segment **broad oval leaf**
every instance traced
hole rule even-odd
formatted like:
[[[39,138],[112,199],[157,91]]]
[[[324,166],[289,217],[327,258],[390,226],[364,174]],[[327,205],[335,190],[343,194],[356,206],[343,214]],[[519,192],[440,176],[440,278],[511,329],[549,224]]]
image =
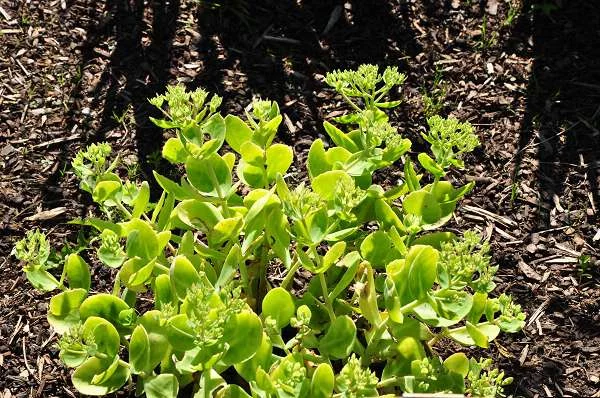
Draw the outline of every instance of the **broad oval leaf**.
[[[113,324],[103,318],[93,316],[88,318],[87,318],[83,325],[83,332],[84,340],[89,344],[94,344],[98,353],[102,353],[111,358],[115,357],[118,354],[120,346],[120,336]]]
[[[78,288],[79,289],[66,290],[52,297],[50,300],[48,311],[48,321],[53,328],[60,334],[63,334],[78,323],[80,319],[81,306],[88,293],[86,289]]]
[[[319,350],[321,354],[329,356],[336,359],[340,359],[348,357],[353,347],[356,336],[356,326],[353,320],[348,315],[344,315],[338,317],[332,322],[327,331],[319,343]]]
[[[92,316],[96,316],[105,319],[115,326],[119,329],[119,314],[123,311],[129,309],[129,306],[123,300],[116,296],[105,293],[99,293],[84,300],[80,307],[80,316],[83,321]]]
[[[163,373],[156,376],[151,376],[144,379],[143,387],[147,398],[177,398],[179,390],[179,385],[177,377],[173,374],[167,373]]]
[[[179,138],[169,138],[162,148],[162,155],[165,159],[174,164],[183,163],[188,159],[188,153],[185,148],[181,142]]]
[[[326,363],[321,363],[315,370],[312,377],[311,382],[310,397],[315,398],[328,398],[332,396],[333,391],[335,383],[335,378],[332,366]]]
[[[255,354],[261,343],[263,334],[262,324],[260,319],[254,312],[248,311],[243,311],[235,315],[225,327],[223,334],[224,340],[229,344],[229,348],[220,360],[227,365],[232,365],[247,360]]]
[[[188,179],[192,186],[199,190],[203,194],[214,197],[225,198],[229,195],[231,188],[231,174],[228,165],[219,154],[214,154],[210,156],[202,159],[197,159],[189,158],[185,164]]]
[[[238,153],[241,153],[241,148],[242,144],[250,140],[252,136],[252,131],[248,125],[244,121],[238,117],[233,115],[227,115],[225,118],[225,127],[226,125],[225,139],[228,144],[232,149]]]
[[[354,179],[344,171],[340,170],[325,171],[312,180],[311,184],[314,191],[325,200],[333,200],[336,193],[336,188],[340,185],[347,187],[354,187]]]
[[[464,353],[455,353],[450,356],[444,360],[444,365],[448,370],[466,377],[469,371],[469,360]]]
[[[439,204],[436,200],[433,194],[424,190],[418,190],[407,195],[402,203],[404,211],[408,214],[416,215],[422,217],[424,224],[433,224],[438,221],[439,221],[442,215],[442,210]]]
[[[279,328],[283,327],[288,324],[290,320],[295,314],[295,306],[294,301],[290,293],[282,287],[276,287],[278,288],[271,289],[265,296],[262,303],[262,313],[265,318],[270,316],[276,320]]]
[[[170,277],[171,285],[173,290],[179,298],[181,300],[185,299],[188,289],[193,285],[200,282],[200,276],[191,262],[184,256],[179,255],[174,258],[170,270]]]
[[[107,395],[118,390],[126,383],[130,376],[129,368],[118,362],[118,357],[116,357],[117,364],[111,375],[98,383],[93,382],[95,377],[107,371],[108,367],[113,364],[109,361],[103,360],[93,357],[88,359],[80,366],[76,369],[71,378],[73,384],[76,389],[83,394],[97,396]]]
[[[65,265],[65,272],[68,279],[70,288],[81,288],[89,291],[91,283],[91,277],[88,264],[78,255],[72,252],[67,258]]]
[[[273,181],[278,173],[280,174],[284,174],[292,164],[294,155],[291,147],[283,144],[274,144],[266,149],[266,167],[268,181]]]
[[[128,349],[129,353],[129,363],[133,373],[137,374],[145,372],[152,371],[149,367],[150,363],[150,343],[148,335],[145,329],[142,325],[138,325],[132,332]]]

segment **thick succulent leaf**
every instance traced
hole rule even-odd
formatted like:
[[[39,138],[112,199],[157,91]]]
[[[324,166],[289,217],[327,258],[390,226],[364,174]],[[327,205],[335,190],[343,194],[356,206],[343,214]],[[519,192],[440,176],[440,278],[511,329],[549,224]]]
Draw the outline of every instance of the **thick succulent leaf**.
[[[293,298],[289,292],[283,288],[277,287],[278,288],[271,289],[265,296],[262,303],[262,313],[265,318],[269,316],[273,318],[277,321],[277,324],[279,328],[286,326],[294,315],[296,309]]]
[[[188,155],[189,155],[185,148],[180,139],[176,138],[169,138],[162,148],[162,154],[163,158],[174,164],[183,163],[187,160]]]
[[[335,384],[335,378],[332,366],[326,363],[321,363],[315,370],[311,379],[311,383],[310,396],[313,398],[328,398],[332,396],[333,391]]]
[[[319,343],[319,350],[321,354],[329,356],[336,359],[340,359],[348,357],[353,347],[356,336],[356,326],[351,318],[346,315],[338,317],[332,322],[327,331]]]
[[[203,194],[208,196],[224,198],[228,196],[232,187],[231,184],[231,174],[228,166],[221,156],[214,154],[209,157],[201,159],[197,159],[189,158],[185,164],[188,179],[192,186],[199,190]]]
[[[231,365],[245,361],[252,357],[260,346],[263,334],[262,324],[260,318],[253,311],[242,311],[241,313],[234,315],[226,326],[223,335],[223,339],[228,343],[229,347],[227,351],[220,360],[225,364]]]
[[[48,311],[48,321],[53,328],[60,334],[67,332],[71,328],[75,326],[80,321],[80,307],[88,293],[86,289],[78,288],[77,289],[67,290],[60,293],[52,297],[50,300]]]
[[[177,398],[179,390],[179,385],[177,377],[173,374],[168,373],[164,373],[156,376],[152,376],[145,378],[143,384],[145,393],[147,398]]]
[[[83,321],[92,316],[96,316],[105,319],[115,326],[119,329],[120,320],[119,316],[122,311],[129,309],[129,306],[120,298],[110,294],[104,293],[100,293],[95,295],[91,296],[84,300],[80,307],[80,316]]]
[[[238,153],[241,153],[241,148],[242,144],[250,140],[252,136],[252,131],[248,125],[244,121],[238,117],[233,115],[227,115],[225,118],[226,131],[225,136],[226,141],[231,148]]]
[[[118,362],[118,356],[115,359],[117,366],[110,362],[93,357],[88,359],[80,366],[76,369],[71,378],[73,384],[78,391],[83,394],[95,396],[100,396],[109,394],[118,390],[126,383],[130,376],[129,368]],[[94,379],[106,372],[112,364],[114,369],[111,369],[110,375],[105,375],[100,382],[95,382]]]

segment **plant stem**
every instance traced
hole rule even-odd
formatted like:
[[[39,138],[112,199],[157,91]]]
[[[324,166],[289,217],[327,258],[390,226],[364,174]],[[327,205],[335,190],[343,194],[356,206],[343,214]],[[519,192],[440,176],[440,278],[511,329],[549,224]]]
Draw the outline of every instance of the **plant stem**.
[[[123,205],[120,201],[115,201],[116,207],[126,215],[128,219],[132,219],[132,215]]]
[[[333,322],[336,318],[331,300],[329,298],[328,293],[328,289],[327,284],[324,273],[320,273],[319,275],[319,279],[322,291],[323,299],[325,301],[325,305],[331,321]]]
[[[117,273],[113,286],[112,296],[113,295],[118,297],[119,296],[120,286],[120,273]]]
[[[280,286],[281,287],[285,289],[287,289],[288,286],[293,279],[294,276],[300,266],[300,261],[295,261],[288,271]]]
[[[342,90],[341,92],[342,96],[345,100],[347,102],[358,112],[360,112],[363,110],[355,104]]]

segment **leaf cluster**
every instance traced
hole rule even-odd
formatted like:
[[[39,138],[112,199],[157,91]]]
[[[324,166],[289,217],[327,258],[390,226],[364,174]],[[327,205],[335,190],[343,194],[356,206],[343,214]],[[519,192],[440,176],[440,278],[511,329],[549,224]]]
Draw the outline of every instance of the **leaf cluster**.
[[[73,370],[72,384],[85,395],[107,395],[135,379],[137,393],[151,397],[174,397],[185,387],[197,397],[367,397],[412,392],[454,392],[494,397],[509,381],[487,361],[476,361],[459,352],[443,360],[435,351],[436,343],[446,338],[467,346],[488,347],[501,331],[515,333],[524,326],[524,314],[508,295],[493,297],[495,267],[490,265],[489,247],[476,233],[467,231],[461,238],[439,229],[452,217],[458,201],[472,189],[472,184],[457,187],[443,178],[448,167],[462,167],[459,158],[478,144],[471,125],[450,119],[432,118],[425,138],[431,145],[433,157],[417,156],[428,176],[420,175],[408,154],[412,142],[398,133],[383,110],[400,105],[399,101],[383,101],[393,88],[403,83],[405,77],[392,67],[380,74],[377,67],[366,65],[355,71],[333,72],[325,80],[350,102],[351,114],[323,124],[333,146],[316,139],[307,155],[308,180],[291,187],[284,178],[293,162],[293,148],[274,141],[282,118],[276,102],[254,100],[243,118],[233,115],[222,116],[218,110],[221,99],[202,90],[187,91],[181,86],[169,87],[167,93],[150,100],[165,116],[152,122],[175,133],[164,145],[162,155],[186,170],[179,182],[153,172],[163,192],[157,202],[151,202],[148,183],[123,180],[117,173],[118,161],[108,162],[110,148],[105,144],[91,146],[72,161],[74,170],[106,216],[75,221],[98,231],[87,253],[67,255],[59,282],[46,268],[49,245],[44,235],[36,231],[17,244],[14,251],[33,285],[44,291],[59,290],[50,300],[48,321],[61,336],[59,357]],[[95,256],[103,265],[117,270],[112,292],[91,292],[92,271],[84,257]],[[374,171],[402,162],[403,180],[391,188],[372,183]],[[312,276],[301,296],[289,293],[299,269]],[[275,265],[285,269],[283,280],[274,282],[267,277]]]

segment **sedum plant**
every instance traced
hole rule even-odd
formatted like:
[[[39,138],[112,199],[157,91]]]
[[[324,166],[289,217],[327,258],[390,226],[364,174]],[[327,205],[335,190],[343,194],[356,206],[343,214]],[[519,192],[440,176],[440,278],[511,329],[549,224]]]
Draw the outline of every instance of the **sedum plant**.
[[[93,145],[78,154],[72,164],[84,190],[90,192],[105,216],[75,221],[98,231],[86,255],[115,270],[112,293],[91,291],[91,268],[78,253],[67,255],[59,280],[50,273],[48,241],[41,232],[30,233],[13,250],[31,283],[40,290],[58,292],[49,300],[48,321],[61,336],[59,343],[60,359],[73,370],[72,383],[84,395],[105,395],[134,384],[137,394],[149,397],[176,397],[181,390],[195,397],[356,397],[395,396],[400,393],[464,393],[488,397],[500,395],[511,380],[485,360],[470,359],[461,351],[442,359],[435,349],[441,341],[450,340],[464,346],[488,347],[500,332],[516,333],[524,326],[524,314],[508,295],[493,296],[495,267],[490,265],[489,245],[471,230],[459,236],[441,229],[452,216],[458,202],[473,185],[455,186],[445,178],[448,168],[462,166],[462,156],[479,144],[471,126],[452,119],[430,118],[425,138],[434,157],[422,152],[416,156],[426,174],[419,174],[408,153],[412,141],[400,135],[390,122],[385,110],[398,106],[401,101],[387,101],[388,94],[405,79],[394,67],[381,72],[368,64],[355,71],[332,72],[325,79],[349,104],[350,113],[324,125],[333,145],[317,139],[310,148],[307,161],[308,179],[293,187],[285,180],[294,157],[291,147],[273,142],[282,119],[276,102],[254,101],[243,117],[219,114],[220,98],[199,89],[191,92],[178,85],[150,101],[165,114],[153,123],[175,133],[163,146],[163,157],[186,172],[178,182],[153,172],[163,194],[152,203],[148,184],[125,181],[116,173],[118,161],[109,162],[110,148],[107,144]],[[405,176],[395,187],[383,187],[372,182],[375,171],[400,163]],[[312,276],[302,280],[304,288],[292,295],[300,268]],[[282,278],[269,279],[275,269],[283,270]]]

